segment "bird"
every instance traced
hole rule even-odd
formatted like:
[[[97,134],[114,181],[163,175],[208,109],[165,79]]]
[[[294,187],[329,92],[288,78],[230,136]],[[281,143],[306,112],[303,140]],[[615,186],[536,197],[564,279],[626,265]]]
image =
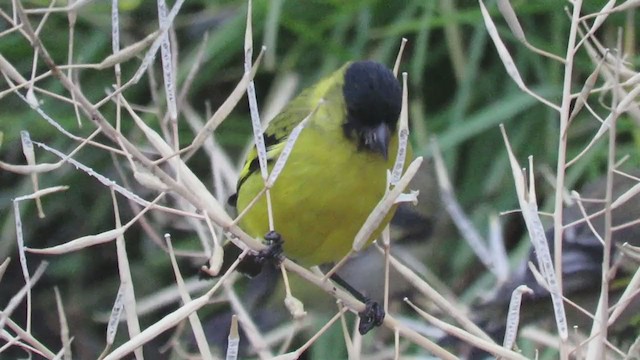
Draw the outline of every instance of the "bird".
[[[265,187],[255,146],[248,153],[237,182],[236,193],[230,197],[229,204],[236,206],[238,213],[246,212],[238,224],[248,235],[263,239],[287,257],[304,266],[328,264],[338,261],[351,251],[354,238],[374,208],[383,197],[388,187],[387,172],[394,167],[398,146],[398,125],[402,102],[402,92],[400,84],[394,75],[386,66],[374,61],[365,60],[347,63],[332,74],[299,94],[268,124],[263,134],[269,172],[285,148],[291,132],[308,116],[305,125],[299,134],[284,167],[270,190],[270,195],[274,227],[270,228],[266,197],[262,196],[249,208],[249,206]],[[367,300],[367,315],[361,313],[360,333],[365,333],[382,323],[384,313],[377,303]],[[395,206],[379,225],[368,240],[368,245],[379,236],[394,214]],[[349,290],[347,283],[337,282]],[[408,159],[411,155],[410,146],[407,150]]]

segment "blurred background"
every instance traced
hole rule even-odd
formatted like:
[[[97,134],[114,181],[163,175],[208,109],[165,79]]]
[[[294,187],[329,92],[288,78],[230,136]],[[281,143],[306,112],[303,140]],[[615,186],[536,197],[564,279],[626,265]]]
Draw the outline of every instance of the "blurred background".
[[[400,69],[409,74],[409,101],[414,153],[429,158],[412,187],[421,190],[419,206],[401,210],[393,230],[399,257],[408,254],[407,264],[470,307],[495,287],[495,277],[489,273],[452,225],[439,198],[428,141],[435,136],[461,206],[481,234],[487,235],[490,216],[518,207],[505,147],[497,125],[504,124],[521,165],[533,154],[540,210],[552,212],[559,126],[558,114],[521,91],[507,74],[488,35],[477,1],[313,1],[257,0],[253,2],[253,47],[267,46],[266,56],[254,80],[263,118],[272,117],[287,100],[349,60],[372,59],[393,66],[402,37],[408,40]],[[199,48],[204,54],[181,111],[204,118],[221,105],[243,75],[246,2],[191,0],[183,5],[172,31],[178,89],[196,63]],[[72,331],[76,358],[95,358],[104,346],[104,315],[109,313],[120,283],[114,244],[106,244],[63,256],[47,257],[49,268],[34,290],[34,333],[47,347],[60,348],[53,286],[59,287]],[[26,246],[45,247],[114,228],[113,211],[109,190],[89,176],[69,165],[40,177],[40,186],[70,185],[70,190],[44,199],[45,218],[38,217],[34,201],[20,204]],[[205,258],[188,255],[200,251],[200,242],[186,221],[175,217],[151,214],[125,234],[138,299],[153,299],[159,290],[175,283],[160,234],[171,232],[175,247],[187,254],[179,259],[184,275],[194,277]],[[67,153],[78,145],[51,127],[19,97],[5,93],[0,98],[1,161],[24,164],[19,131],[27,130],[32,138]],[[0,259],[13,258],[0,285],[1,307],[24,285],[17,256],[13,198],[32,192],[30,177],[0,170]],[[555,0],[511,1],[530,44],[563,57],[570,25],[563,2]],[[564,65],[533,53],[514,38],[492,2],[488,3],[491,13],[525,83],[538,94],[557,104],[561,98]],[[111,8],[107,2],[91,2],[78,9],[72,63],[98,63],[111,53]],[[259,325],[269,330],[290,319],[281,301],[283,290],[271,285],[268,272],[251,281],[239,280],[237,286]],[[251,128],[246,100],[242,100],[213,136],[229,163],[237,165],[250,140]],[[135,43],[158,29],[157,6],[153,1],[120,0],[121,45]],[[166,112],[158,57],[146,76],[124,94],[155,128]],[[623,46],[628,68],[637,68],[636,40],[640,15],[632,10],[611,15],[595,35],[606,46],[615,47],[619,29],[624,29]],[[154,193],[134,183],[122,171],[125,161],[93,148],[82,149],[74,158],[119,184],[127,184],[143,198],[152,199]],[[606,174],[607,141],[600,141],[566,173],[566,188],[579,189]],[[68,63],[69,20],[65,12],[49,15],[39,36],[58,64]],[[529,243],[520,213],[514,212],[499,217],[506,247],[513,267],[528,256]],[[0,52],[25,78],[31,76],[34,49],[16,30],[0,37]],[[96,128],[86,117],[79,127],[72,104],[40,94],[41,108],[70,132],[86,138]],[[617,122],[617,158],[628,157],[621,168],[632,169],[640,167],[638,122],[624,115]],[[312,315],[308,328],[317,330],[335,310],[334,300],[301,283],[293,289]],[[572,159],[586,147],[601,124],[584,110],[573,120],[567,135],[567,159]],[[112,70],[81,69],[74,73],[84,93],[94,101],[101,99],[116,81]],[[340,347],[342,329],[336,324],[304,355],[309,359],[346,358],[346,350]],[[209,337],[224,345],[227,336],[228,308],[222,303],[201,311]],[[206,184],[226,198],[233,189],[233,183],[215,187],[212,174],[217,165],[201,150],[187,162]],[[577,52],[574,71],[575,93],[596,67],[584,51]],[[174,333],[170,331],[144,348],[150,358],[181,358],[175,351],[159,352]],[[370,260],[344,275],[374,297],[380,286],[357,282]],[[393,311],[408,313],[399,300],[413,294],[399,279],[393,291]],[[607,93],[589,98],[592,110],[605,117],[612,97]],[[175,308],[175,303],[162,306],[141,317],[143,328]],[[122,63],[123,79],[129,79],[140,65],[140,58]],[[38,84],[43,88],[67,95],[56,79],[48,78]],[[133,142],[144,136],[127,120],[122,129]],[[605,1],[587,1],[583,13],[599,11]],[[181,125],[181,143],[186,144],[194,137],[189,126]],[[123,219],[130,219],[134,212],[124,199],[120,203]],[[39,163],[58,160],[46,152],[36,151]],[[45,8],[45,1],[22,1],[25,8]],[[0,18],[0,34],[12,27],[7,17]],[[102,109],[107,116],[115,117],[115,105],[107,104]],[[533,357],[534,345],[521,344],[525,355]],[[10,3],[0,4],[3,14],[13,14]],[[189,330],[180,334],[189,352]],[[42,20],[42,14],[29,15],[34,26]],[[26,354],[16,349],[6,352],[10,358]],[[425,355],[407,344],[406,354]],[[35,65],[39,74],[46,70],[41,61]],[[31,265],[45,257],[31,255]],[[0,91],[8,89],[7,82],[1,82]],[[125,339],[123,327],[117,341]],[[303,335],[294,344],[305,343]]]

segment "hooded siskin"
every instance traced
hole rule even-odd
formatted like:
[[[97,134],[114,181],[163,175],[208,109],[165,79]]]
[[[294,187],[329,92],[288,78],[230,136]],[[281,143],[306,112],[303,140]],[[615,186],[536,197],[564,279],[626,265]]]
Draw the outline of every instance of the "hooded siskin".
[[[301,132],[284,168],[271,190],[271,196],[275,231],[281,235],[285,255],[305,265],[316,265],[339,260],[351,250],[354,237],[385,192],[387,170],[393,167],[398,145],[397,130],[402,94],[399,82],[385,66],[371,61],[361,61],[347,64],[294,99],[269,124],[264,134],[270,171],[284,148],[291,130],[318,107]],[[238,181],[236,197],[238,213],[242,212],[264,187],[255,148],[249,152]],[[263,237],[269,230],[266,197],[262,196],[241,220],[240,225],[247,233],[255,237]],[[374,233],[369,243],[378,237],[393,215],[395,207]]]

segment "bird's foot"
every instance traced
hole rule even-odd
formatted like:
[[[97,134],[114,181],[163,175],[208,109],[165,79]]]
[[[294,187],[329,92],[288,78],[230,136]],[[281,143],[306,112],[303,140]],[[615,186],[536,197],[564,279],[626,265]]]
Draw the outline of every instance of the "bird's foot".
[[[283,248],[282,246],[284,242],[280,234],[274,231],[270,231],[263,237],[267,243],[267,247],[259,252],[255,255],[255,260],[260,264],[271,263],[277,267],[283,260]]]
[[[366,299],[365,304],[365,310],[357,314],[360,318],[359,331],[361,335],[365,335],[368,332],[375,327],[382,325],[385,316],[385,312],[381,305],[377,302],[370,299]]]

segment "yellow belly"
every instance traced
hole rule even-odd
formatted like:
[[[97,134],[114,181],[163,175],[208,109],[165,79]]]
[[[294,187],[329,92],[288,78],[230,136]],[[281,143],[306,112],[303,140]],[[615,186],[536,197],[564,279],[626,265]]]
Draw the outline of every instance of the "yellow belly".
[[[271,196],[275,230],[283,237],[285,255],[303,264],[310,266],[339,260],[350,251],[355,236],[372,210],[384,195],[386,184],[386,171],[394,164],[397,141],[394,137],[389,147],[391,155],[388,161],[377,154],[365,151],[358,151],[353,143],[342,137],[332,141],[317,131],[305,129],[299,138],[282,172],[271,190]],[[264,195],[239,223],[250,236],[263,237],[269,230],[266,200]],[[258,171],[250,176],[242,186],[238,195],[238,212],[242,211],[263,187],[263,181]],[[377,237],[392,217],[395,207],[371,238],[369,243]]]

